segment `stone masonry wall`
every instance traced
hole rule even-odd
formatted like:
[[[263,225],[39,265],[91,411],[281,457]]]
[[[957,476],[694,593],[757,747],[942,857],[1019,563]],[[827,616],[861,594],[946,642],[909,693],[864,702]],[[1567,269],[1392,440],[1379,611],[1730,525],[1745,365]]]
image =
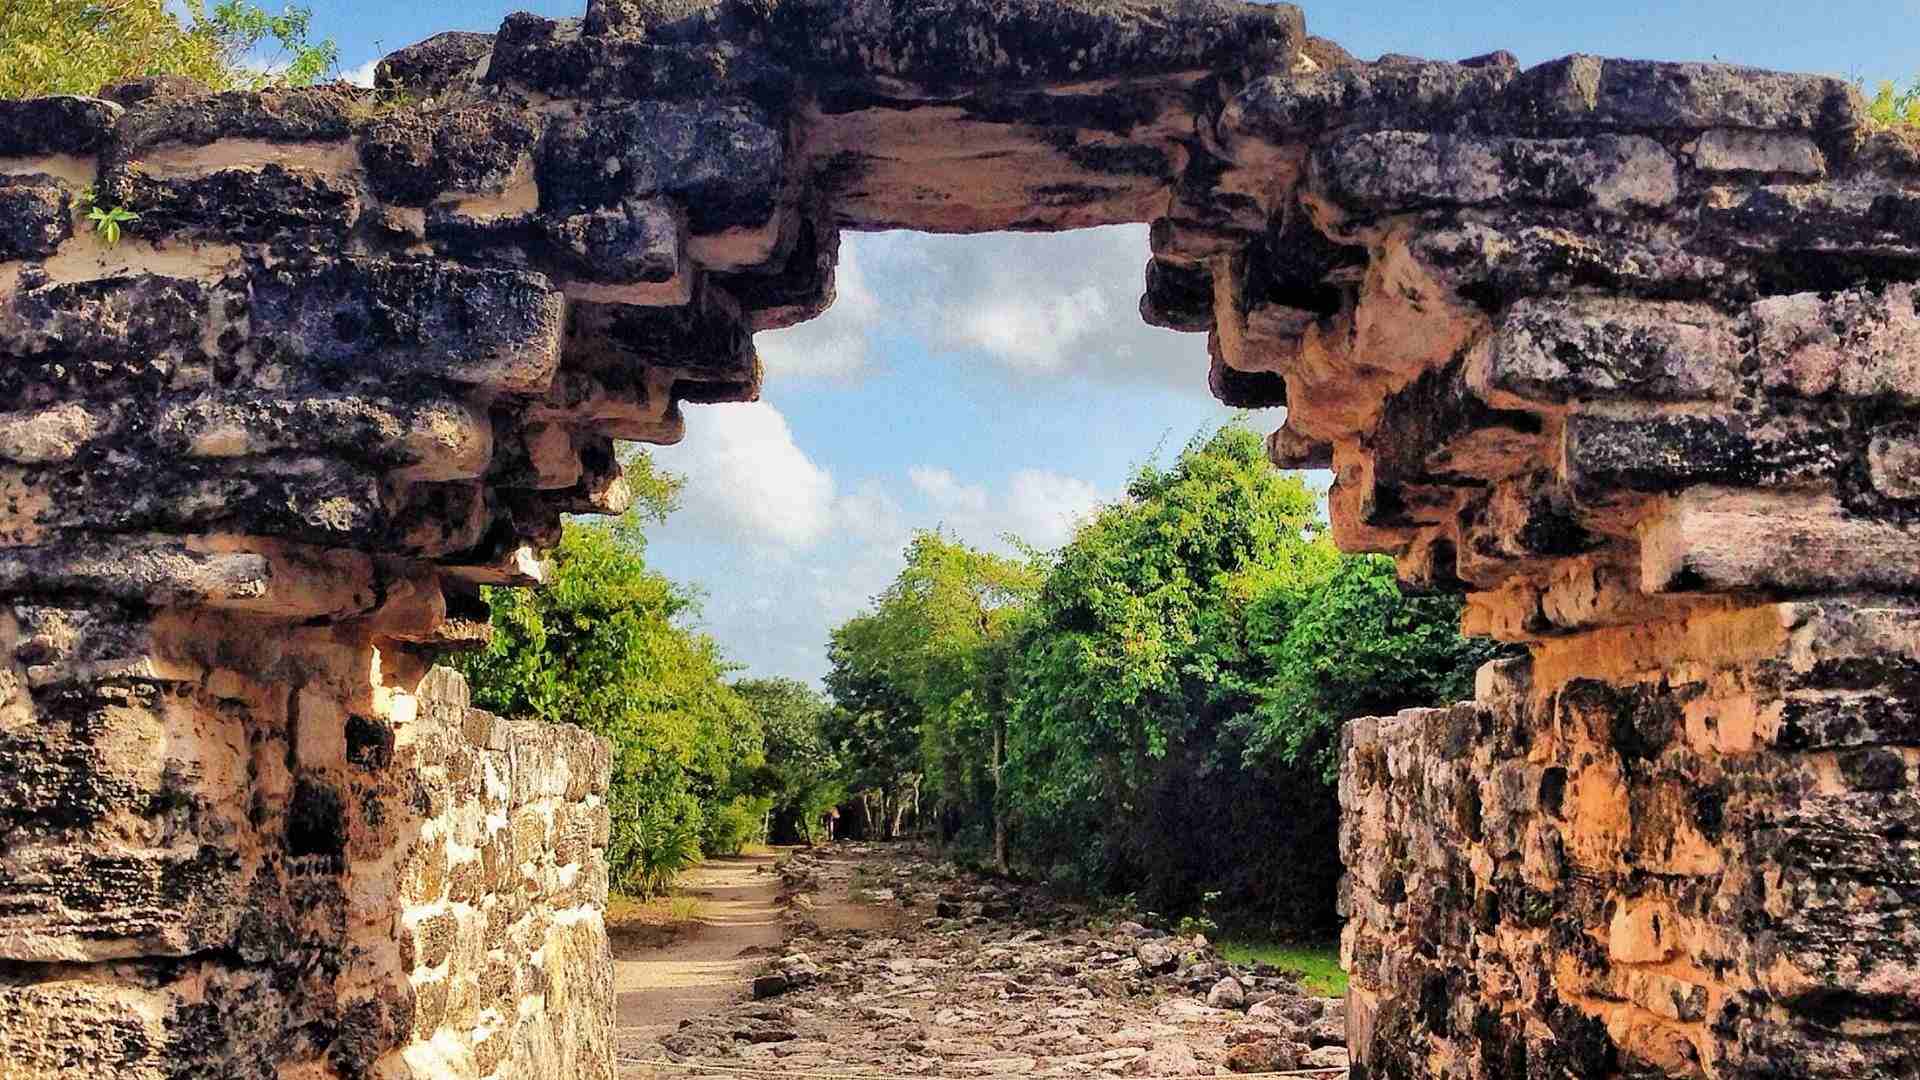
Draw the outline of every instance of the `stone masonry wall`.
[[[1268,449],[1281,466],[1332,468],[1331,523],[1341,547],[1393,554],[1408,587],[1468,593],[1467,629],[1527,645],[1532,674],[1504,668],[1464,710],[1356,727],[1346,767],[1356,1062],[1371,1077],[1917,1075],[1901,1047],[1920,1011],[1912,969],[1870,938],[1909,945],[1920,902],[1900,865],[1912,827],[1911,648],[1900,613],[1920,582],[1920,147],[1872,126],[1846,81],[1733,67],[1572,56],[1522,69],[1510,55],[1354,60],[1289,5],[1183,0],[592,0],[578,20],[511,15],[495,34],[442,34],[382,60],[377,85],[219,94],[173,79],[0,106],[0,643],[0,1047],[41,1075],[361,1077],[456,1062],[521,1071],[597,1061],[598,1021],[556,1015],[549,996],[599,1010],[574,768],[562,804],[468,787],[538,861],[540,895],[494,891],[498,864],[407,882],[422,836],[464,866],[482,851],[477,803],[431,795],[517,757],[521,736],[429,760],[410,751],[431,655],[485,639],[480,585],[532,585],[567,513],[618,513],[629,501],[615,440],[676,441],[685,405],[752,399],[763,375],[753,337],[826,309],[842,229],[1049,230],[1149,221],[1142,317],[1209,337],[1211,389],[1232,405],[1287,407]],[[91,233],[85,197],[140,214],[116,247]]]
[[[612,1069],[612,971],[606,926],[609,746],[604,740],[571,726],[505,720],[468,706],[465,681],[449,669],[435,667],[422,689],[422,713],[410,754],[428,812],[400,883],[401,967],[409,971],[414,1004],[411,1042],[401,1056],[418,1077],[602,1080]]]
[[[318,1075],[601,1078],[610,1075],[611,994],[604,932],[607,746],[577,729],[502,721],[467,706],[465,683],[451,672],[314,631],[279,633],[204,617],[153,621],[140,641],[126,639],[127,612],[15,605],[0,611],[0,745],[13,765],[2,778],[8,811],[0,842],[0,1070],[6,1077],[258,1078]]]
[[[1912,693],[1920,678],[1920,606],[1909,600],[1766,604],[1544,649],[1538,657],[1489,664],[1474,703],[1352,722],[1345,734],[1342,848],[1347,861],[1345,957],[1353,978],[1351,1036],[1367,1076],[1843,1078],[1920,1076],[1920,735]],[[1603,650],[1604,671],[1569,651]]]

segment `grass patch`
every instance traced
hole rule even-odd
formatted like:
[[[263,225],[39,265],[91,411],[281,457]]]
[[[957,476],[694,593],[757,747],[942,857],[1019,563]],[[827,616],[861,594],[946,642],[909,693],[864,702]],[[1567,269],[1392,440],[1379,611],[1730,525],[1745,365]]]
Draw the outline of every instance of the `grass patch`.
[[[696,897],[669,893],[645,899],[615,893],[609,896],[605,919],[610,934],[627,946],[644,948],[663,946],[698,924],[704,912],[704,904]]]
[[[1267,964],[1296,975],[1307,992],[1319,996],[1345,996],[1349,979],[1339,964],[1338,944],[1315,944],[1283,943],[1255,937],[1226,936],[1216,942],[1217,948],[1229,962],[1242,965]]]

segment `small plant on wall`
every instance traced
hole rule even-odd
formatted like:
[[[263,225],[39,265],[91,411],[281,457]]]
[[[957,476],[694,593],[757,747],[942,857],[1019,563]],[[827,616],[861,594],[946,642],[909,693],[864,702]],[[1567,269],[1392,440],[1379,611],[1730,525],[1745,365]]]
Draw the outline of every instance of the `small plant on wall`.
[[[80,192],[78,203],[85,212],[85,219],[93,225],[95,236],[103,246],[110,248],[117,246],[122,237],[124,226],[139,219],[140,215],[121,206],[105,207],[98,203],[95,189],[90,186]]]
[[[123,225],[139,219],[139,215],[118,206],[109,209],[94,205],[89,211],[87,217],[94,226],[96,234],[102,244],[108,247],[115,247],[121,238]]]

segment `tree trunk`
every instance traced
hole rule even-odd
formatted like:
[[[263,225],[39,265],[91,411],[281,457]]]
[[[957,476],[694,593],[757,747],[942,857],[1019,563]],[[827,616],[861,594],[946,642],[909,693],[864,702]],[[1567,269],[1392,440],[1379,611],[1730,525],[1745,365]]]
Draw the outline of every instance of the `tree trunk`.
[[[1004,763],[1006,732],[1004,716],[996,716],[993,727],[990,769],[993,783],[993,864],[996,871],[1002,875],[1010,875],[1006,812],[1003,795],[1003,785],[1002,774]]]

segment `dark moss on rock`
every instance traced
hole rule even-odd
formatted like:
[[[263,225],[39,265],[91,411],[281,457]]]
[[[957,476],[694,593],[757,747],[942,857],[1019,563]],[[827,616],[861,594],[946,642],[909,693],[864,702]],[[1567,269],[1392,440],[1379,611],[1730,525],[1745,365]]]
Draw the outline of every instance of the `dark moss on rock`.
[[[359,150],[371,187],[381,199],[402,205],[423,205],[444,193],[497,193],[506,187],[518,171],[531,164],[527,156],[539,137],[538,118],[511,104],[492,102],[446,109],[426,110],[401,108],[371,124],[360,137]]]
[[[72,235],[72,197],[53,178],[42,175],[0,176],[0,260],[44,257],[53,253],[63,241]]]
[[[447,31],[396,51],[380,59],[374,69],[374,85],[377,89],[402,91],[407,93],[432,97],[451,89],[458,89],[476,73],[481,62],[487,58],[493,47],[494,35],[461,31]]]

